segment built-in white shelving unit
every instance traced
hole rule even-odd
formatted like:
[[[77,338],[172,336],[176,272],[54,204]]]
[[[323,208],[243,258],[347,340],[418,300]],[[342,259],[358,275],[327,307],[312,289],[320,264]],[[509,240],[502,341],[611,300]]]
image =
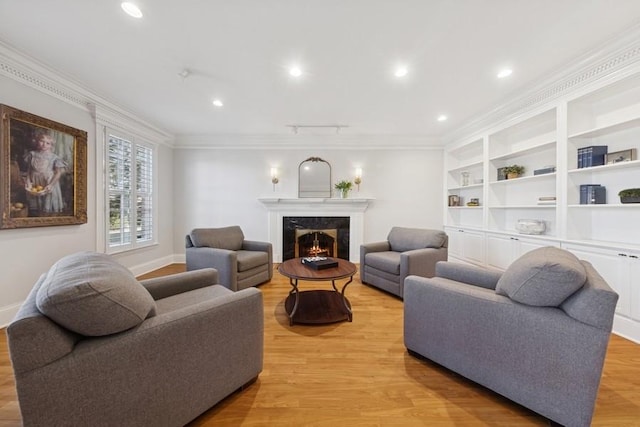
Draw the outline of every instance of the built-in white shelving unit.
[[[636,279],[640,273],[640,204],[622,204],[618,195],[622,189],[640,188],[640,159],[626,160],[631,149],[636,157],[640,152],[640,70],[634,73],[561,99],[554,103],[490,129],[463,142],[451,145],[445,150],[446,172],[446,196],[457,195],[466,203],[469,197],[480,198],[481,207],[446,207],[445,230],[450,235],[450,258],[482,266],[504,269],[523,253],[541,246],[559,246],[592,263],[599,272],[620,295],[613,331],[640,343],[640,282]],[[605,144],[608,148],[608,164],[578,169],[578,149]],[[580,185],[597,184],[606,187],[606,204],[580,204]],[[545,221],[547,229],[542,236],[519,235],[515,228],[518,219],[536,219]],[[525,166],[524,175],[514,179],[498,180],[498,169],[514,164]],[[482,182],[463,187],[460,182],[461,172],[472,173],[472,178],[482,177]],[[556,172],[535,175],[533,170],[555,165]],[[556,204],[539,204],[538,198],[545,196],[556,196]]]

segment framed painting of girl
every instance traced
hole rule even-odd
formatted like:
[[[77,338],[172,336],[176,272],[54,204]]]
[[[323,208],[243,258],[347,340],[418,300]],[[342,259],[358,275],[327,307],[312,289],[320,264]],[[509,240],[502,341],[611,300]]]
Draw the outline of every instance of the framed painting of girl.
[[[0,105],[0,229],[46,226],[83,224],[87,222],[86,206],[87,156],[87,132],[4,105]]]

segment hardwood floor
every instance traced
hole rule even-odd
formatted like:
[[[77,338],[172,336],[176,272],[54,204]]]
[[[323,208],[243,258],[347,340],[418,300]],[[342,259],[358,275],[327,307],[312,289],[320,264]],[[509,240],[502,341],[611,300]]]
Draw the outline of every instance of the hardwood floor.
[[[357,275],[345,291],[353,307],[353,321],[326,325],[290,325],[283,304],[290,288],[288,281],[275,270],[273,281],[260,287],[264,295],[265,323],[264,369],[257,381],[244,390],[232,395],[192,422],[191,426],[494,426],[545,426],[550,424],[544,418],[435,364],[410,356],[404,347],[402,336],[403,321],[402,300],[362,284]],[[612,334],[592,426],[640,426],[640,346]],[[5,333],[0,340],[0,426],[19,426],[21,422],[7,350]],[[184,264],[175,264],[142,277],[154,277],[184,270]],[[314,289],[322,285],[301,282],[301,290]]]

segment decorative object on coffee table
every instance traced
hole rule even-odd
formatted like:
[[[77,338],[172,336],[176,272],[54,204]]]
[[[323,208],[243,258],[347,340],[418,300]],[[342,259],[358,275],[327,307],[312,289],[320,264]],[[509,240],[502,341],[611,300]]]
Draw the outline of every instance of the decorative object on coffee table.
[[[621,203],[625,204],[630,203],[640,203],[640,188],[633,188],[621,190],[618,194],[620,198]]]

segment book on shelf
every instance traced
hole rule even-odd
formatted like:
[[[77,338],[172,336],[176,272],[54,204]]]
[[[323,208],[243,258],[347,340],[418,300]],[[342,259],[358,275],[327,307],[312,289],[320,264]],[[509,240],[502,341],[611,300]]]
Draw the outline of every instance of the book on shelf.
[[[505,180],[507,179],[506,168],[507,167],[500,167],[502,168],[497,168],[497,179],[498,181]]]
[[[538,199],[537,204],[540,205],[555,205],[556,203],[556,196],[539,196]]]
[[[301,257],[301,263],[315,270],[321,270],[336,267],[338,267],[338,262],[334,259],[326,257]]]
[[[545,166],[545,167],[538,169],[534,170],[534,176],[536,175],[540,175],[545,174],[552,173],[556,172],[556,166]]]
[[[595,166],[604,165],[606,161],[606,157],[608,150],[608,146],[604,145],[597,146],[591,146],[585,147],[578,149],[577,153],[578,159],[577,157],[578,168],[585,168]]]
[[[606,204],[606,187],[602,186],[598,184],[584,184],[580,186],[580,204]]]

